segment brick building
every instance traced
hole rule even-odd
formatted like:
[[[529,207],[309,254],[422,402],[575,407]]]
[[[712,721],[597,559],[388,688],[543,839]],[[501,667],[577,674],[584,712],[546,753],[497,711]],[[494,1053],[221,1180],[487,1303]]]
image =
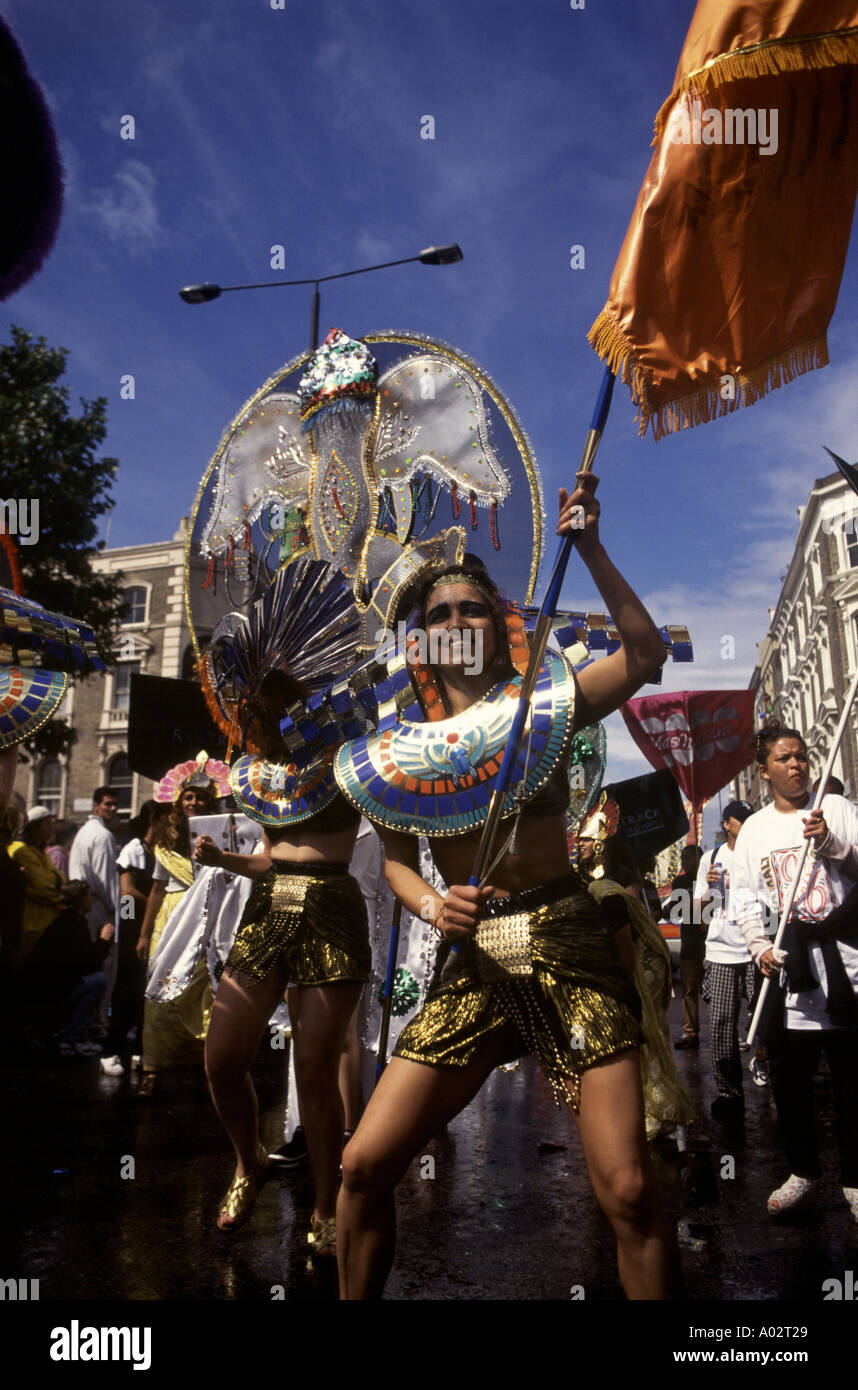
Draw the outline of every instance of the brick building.
[[[186,678],[193,674],[193,651],[185,607],[184,578],[188,520],[182,517],[179,528],[170,541],[104,550],[92,561],[95,572],[123,575],[126,610],[114,644],[115,662],[105,674],[74,681],[58,715],[71,723],[78,736],[68,758],[43,759],[20,764],[15,789],[29,805],[37,801],[65,819],[81,822],[91,809],[91,792],[97,785],[109,783],[118,789],[122,814],[133,814],[152,793],[155,784],[131,771],[126,760],[130,677],[135,673]],[[206,575],[203,561],[193,560],[192,575],[198,570],[200,580]]]

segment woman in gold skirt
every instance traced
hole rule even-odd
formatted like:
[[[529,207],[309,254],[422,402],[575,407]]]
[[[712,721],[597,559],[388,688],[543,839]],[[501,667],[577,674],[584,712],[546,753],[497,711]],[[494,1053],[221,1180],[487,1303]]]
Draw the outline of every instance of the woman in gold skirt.
[[[390,885],[407,909],[435,923],[447,947],[456,942],[463,968],[434,987],[423,1009],[400,1036],[398,1046],[343,1157],[343,1183],[337,1208],[341,1295],[345,1300],[380,1297],[394,1255],[395,1186],[421,1148],[472,1099],[495,1066],[529,1051],[537,1055],[556,1093],[563,1095],[575,1115],[595,1195],[616,1232],[620,1278],[628,1298],[670,1298],[675,1286],[676,1255],[647,1150],[639,1064],[640,1004],[621,962],[631,942],[616,942],[609,925],[569,867],[565,814],[569,794],[565,769],[523,807],[514,848],[501,855],[491,870],[491,884],[469,886],[480,832],[432,840],[433,855],[449,890],[445,899],[418,875],[417,838],[408,834],[384,832]],[[573,729],[592,724],[617,708],[653,675],[666,656],[663,641],[640,601],[611,563],[599,539],[595,476],[582,474],[572,497],[561,489],[559,532],[577,531],[577,549],[611,614],[621,642],[618,651],[586,667],[577,678]],[[430,648],[433,630],[448,632],[447,652],[433,669],[447,716],[461,715],[512,672],[502,603],[484,568],[466,558],[466,565],[439,573],[423,593],[419,605]],[[491,981],[478,963],[480,939],[494,938],[490,960],[524,941],[529,955],[527,979]],[[463,651],[474,640],[482,641],[482,666],[464,664]]]
[[[298,823],[263,826],[264,853],[251,858],[221,852],[209,839],[198,842],[195,853],[201,862],[250,875],[255,881],[218,987],[204,1053],[212,1099],[236,1151],[236,1174],[220,1206],[217,1225],[222,1232],[234,1232],[248,1218],[271,1162],[258,1134],[258,1106],[249,1070],[269,1020],[287,988],[300,1107],[315,1190],[315,1202],[308,1240],[311,1256],[335,1257],[335,1203],[344,1127],[343,1107],[338,1087],[338,1069],[347,1027],[371,968],[366,907],[357,883],[348,872],[360,817],[339,794],[320,811]],[[279,714],[303,692],[287,672],[275,668],[264,677],[254,698],[256,714],[250,728],[252,741],[274,768],[288,760],[279,735]]]

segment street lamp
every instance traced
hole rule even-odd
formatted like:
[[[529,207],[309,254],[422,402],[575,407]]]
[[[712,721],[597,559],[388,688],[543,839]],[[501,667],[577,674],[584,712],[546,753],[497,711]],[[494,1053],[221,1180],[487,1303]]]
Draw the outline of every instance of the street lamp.
[[[417,255],[331,275],[288,281],[264,282],[246,285],[221,286],[211,283],[187,286],[179,291],[180,296],[187,304],[197,304],[212,301],[225,292],[258,288],[268,288],[310,284],[314,286],[311,313],[311,335],[310,352],[315,351],[318,346],[320,300],[319,285],[324,282],[418,261],[428,265],[447,265],[463,260],[461,248],[456,244],[428,247]]]

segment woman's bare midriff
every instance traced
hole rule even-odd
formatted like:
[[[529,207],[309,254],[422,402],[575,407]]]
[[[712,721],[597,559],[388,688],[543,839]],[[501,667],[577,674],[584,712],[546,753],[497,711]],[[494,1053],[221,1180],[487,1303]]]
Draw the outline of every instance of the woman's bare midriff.
[[[561,816],[522,819],[519,824],[516,853],[507,855],[489,876],[489,883],[495,888],[495,896],[501,896],[550,881],[569,873],[570,865],[567,845],[565,817]],[[472,872],[480,837],[478,831],[453,838],[435,838],[430,841],[433,857],[447,885],[467,883]],[[498,850],[511,831],[511,822],[502,822],[496,843]]]
[[[349,863],[354,851],[357,832],[356,828],[329,834],[307,831],[303,833],[297,830],[272,845],[264,833],[264,842],[273,860],[278,860],[302,863]]]

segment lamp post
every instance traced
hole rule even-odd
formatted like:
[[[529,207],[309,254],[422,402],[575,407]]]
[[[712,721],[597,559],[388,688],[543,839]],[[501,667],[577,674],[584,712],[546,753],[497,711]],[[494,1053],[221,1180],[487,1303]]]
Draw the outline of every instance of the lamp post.
[[[320,300],[319,285],[324,282],[418,261],[428,265],[447,265],[463,260],[461,248],[456,244],[428,247],[417,255],[331,275],[288,281],[263,282],[245,285],[221,286],[211,283],[187,286],[179,291],[180,296],[187,304],[197,304],[211,301],[219,297],[222,293],[239,290],[293,286],[298,285],[313,285],[313,292],[311,310],[311,332],[310,351],[314,352],[318,346]]]

